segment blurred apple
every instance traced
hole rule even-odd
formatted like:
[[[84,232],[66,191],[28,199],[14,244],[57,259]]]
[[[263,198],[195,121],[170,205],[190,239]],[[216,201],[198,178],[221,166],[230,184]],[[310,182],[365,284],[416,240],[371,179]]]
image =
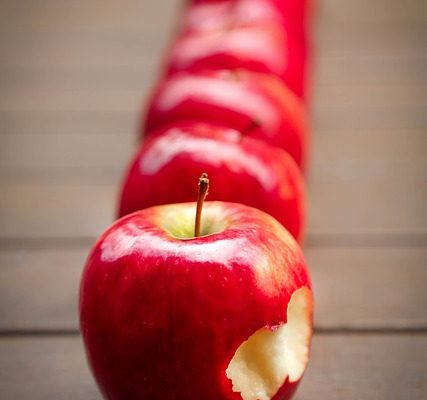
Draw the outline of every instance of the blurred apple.
[[[304,36],[286,30],[282,24],[271,22],[267,23],[247,26],[229,26],[217,29],[198,31],[187,34],[179,35],[169,51],[166,63],[167,72],[171,74],[181,71],[197,71],[205,69],[245,69],[249,71],[260,72],[272,74],[282,79],[296,95],[304,99],[306,45]]]
[[[274,1],[264,0],[219,0],[217,1],[201,1],[190,4],[184,11],[181,24],[181,33],[190,33],[236,27],[253,26],[272,23],[285,24],[284,15],[278,6]]]
[[[159,130],[146,141],[133,159],[124,180],[119,209],[119,217],[137,210],[160,204],[176,203],[192,201],[195,197],[194,183],[202,171],[208,173],[213,184],[210,190],[209,199],[241,203],[258,208],[272,215],[287,228],[298,241],[302,241],[305,222],[305,200],[303,179],[297,166],[291,158],[284,150],[270,146],[258,140],[244,137],[237,130],[196,122],[186,122]]]
[[[234,14],[239,16],[239,21],[244,20],[256,20],[258,21],[266,16],[270,21],[275,20],[279,17],[281,21],[287,23],[295,29],[300,29],[306,25],[306,21],[311,17],[314,0],[188,0],[188,8],[192,9],[196,9],[199,17],[207,17],[208,19],[212,16],[223,14]]]
[[[308,120],[305,108],[301,101],[278,79],[267,74],[255,73],[239,70],[230,71],[218,70],[176,74],[163,81],[155,90],[149,102],[143,129],[146,134],[162,126],[179,121],[192,120],[210,122],[239,130],[245,136],[263,140],[269,144],[283,148],[291,155],[300,167],[304,170],[308,143]]]

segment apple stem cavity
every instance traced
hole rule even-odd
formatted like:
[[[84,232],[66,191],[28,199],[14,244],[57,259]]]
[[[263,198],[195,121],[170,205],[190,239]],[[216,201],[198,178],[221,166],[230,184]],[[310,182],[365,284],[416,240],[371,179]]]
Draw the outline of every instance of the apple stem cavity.
[[[256,129],[260,128],[262,125],[262,123],[260,119],[256,117],[252,117],[248,125],[240,132],[244,135],[245,135]]]
[[[204,201],[208,192],[209,188],[209,179],[207,173],[202,173],[199,179],[198,187],[198,194],[196,211],[195,224],[194,237],[200,237],[201,221],[201,217]]]

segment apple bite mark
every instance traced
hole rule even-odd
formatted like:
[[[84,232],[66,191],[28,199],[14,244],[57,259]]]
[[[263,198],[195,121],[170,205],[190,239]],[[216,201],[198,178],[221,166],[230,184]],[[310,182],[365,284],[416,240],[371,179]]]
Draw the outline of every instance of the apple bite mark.
[[[301,379],[308,362],[310,344],[312,332],[312,291],[305,286],[296,290],[292,295],[287,308],[287,323],[272,328],[264,327],[257,331],[241,344],[230,362],[226,371],[226,375],[232,382],[234,392],[240,392],[243,400],[271,400],[288,378],[289,382],[295,382]]]

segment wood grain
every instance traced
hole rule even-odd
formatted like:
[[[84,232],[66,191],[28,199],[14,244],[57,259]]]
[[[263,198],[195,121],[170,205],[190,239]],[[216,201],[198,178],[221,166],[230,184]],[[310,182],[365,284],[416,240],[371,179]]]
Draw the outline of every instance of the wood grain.
[[[120,181],[126,166],[136,147],[136,133],[130,132],[90,135],[78,132],[68,135],[47,133],[19,134],[4,134],[0,136],[3,145],[0,149],[0,186],[4,194],[0,199],[1,237],[89,236],[97,236],[103,227],[107,226],[113,217]],[[309,234],[349,234],[425,233],[426,222],[425,205],[427,198],[427,163],[423,150],[427,144],[424,130],[367,131],[355,129],[346,131],[318,131],[313,136],[313,149],[310,179],[308,183],[310,212]]]
[[[157,66],[156,61],[161,55],[154,55],[144,59],[144,63],[135,64],[131,63],[114,66],[110,65],[97,66],[84,64],[75,66],[67,64],[61,65],[33,65],[26,63],[22,65],[8,65],[4,63],[0,64],[0,90],[54,90],[82,90],[86,89],[97,90],[113,89],[120,90],[127,90],[146,87],[153,83],[157,72]],[[316,69],[313,73],[313,83],[318,87],[341,84],[346,86],[387,85],[397,86],[421,84],[425,87],[427,78],[424,73],[427,67],[427,57],[425,52],[418,49],[412,50],[406,48],[399,50],[381,48],[374,52],[365,51],[357,53],[351,50],[344,52],[332,52],[328,54],[318,53],[315,58]]]
[[[33,66],[37,68],[50,66],[57,67],[91,68],[95,66],[101,67],[104,63],[107,68],[115,67],[144,66],[150,65],[161,56],[171,40],[171,30],[160,31],[139,29],[132,31],[120,31],[113,28],[95,32],[87,32],[83,30],[40,32],[35,31],[9,32],[7,37],[0,38],[0,44],[6,57],[3,62],[4,66],[21,68],[25,66]],[[316,42],[325,57],[340,54],[368,55],[375,56],[377,52],[381,54],[393,52],[413,55],[421,48],[425,48],[427,43],[424,37],[426,30],[425,24],[421,22],[399,26],[393,25],[385,26],[380,24],[358,25],[345,24],[320,28],[315,32]]]
[[[421,180],[426,179],[427,160],[423,157],[427,139],[424,131],[420,129],[394,130],[366,130],[353,128],[345,130],[318,130],[312,134],[310,179],[314,181],[319,180],[336,179],[340,181],[358,179],[371,181],[377,179],[395,180],[399,182],[409,177]],[[7,132],[0,133],[1,146],[0,151],[0,168],[5,179],[8,174],[12,180],[15,173],[37,171],[43,176],[58,175],[58,171],[70,174],[76,169],[78,174],[84,171],[102,176],[105,170],[121,173],[139,146],[137,131],[136,127],[126,126],[120,131],[104,131],[100,129],[99,134],[89,134],[76,128],[75,133],[63,134],[52,129],[45,132],[34,131],[25,133]]]
[[[306,249],[307,261],[310,267],[315,292],[316,308],[315,319],[316,327],[322,330],[405,329],[427,329],[425,282],[427,278],[427,269],[425,263],[427,252],[426,247],[404,248],[373,248],[369,247],[355,248],[337,248],[323,247]],[[63,330],[74,330],[78,329],[77,318],[78,289],[81,272],[90,247],[88,242],[88,246],[62,249],[4,250],[0,252],[0,331]]]
[[[64,112],[68,111],[77,112],[130,112],[138,115],[142,106],[146,100],[144,94],[148,94],[149,86],[127,90],[107,89],[100,88],[96,90],[42,90],[34,91],[30,89],[18,90],[3,90],[0,102],[0,112],[4,113],[51,112]],[[372,85],[368,86],[360,85],[353,86],[347,85],[331,85],[320,87],[316,95],[316,112],[332,108],[338,111],[352,109],[356,112],[364,111],[367,107],[380,110],[386,107],[390,109],[415,109],[423,110],[426,106],[427,85],[423,85],[419,83],[412,85]]]
[[[79,337],[66,338],[56,337],[47,337],[38,339],[24,338],[12,338],[0,339],[0,394],[2,398],[20,400],[27,399],[38,400],[55,399],[60,400],[73,399],[89,400],[102,399],[91,376],[85,360],[82,344]]]
[[[380,399],[395,400],[420,400],[426,392],[427,375],[424,367],[427,347],[427,335],[346,335],[318,336],[314,338],[312,356],[309,368],[296,395],[295,400],[309,399],[348,400],[376,400]],[[89,400],[101,398],[85,363],[81,342],[79,337],[53,338],[24,338],[0,338],[0,392],[6,399],[23,399],[42,400],[53,398],[58,400],[73,399]]]
[[[32,112],[28,111],[24,112],[17,111],[13,112],[8,111],[0,112],[0,135],[25,135],[32,134],[71,135],[84,133],[88,135],[97,134],[105,134],[109,135],[114,133],[118,135],[135,130],[137,124],[138,114],[133,111],[109,111],[108,113],[101,111],[96,112],[84,110],[76,111],[48,112]],[[1,141],[7,139],[0,136]]]
[[[0,239],[25,237],[30,238],[64,237],[68,238],[97,237],[113,220],[118,199],[118,180],[115,184],[103,183],[99,176],[86,176],[79,182],[61,183],[61,177],[56,177],[53,182],[48,179],[31,183],[27,181],[28,177],[19,178],[16,182],[8,182],[0,185],[2,193],[0,200]],[[409,179],[399,183],[393,180],[351,181],[313,181],[309,187],[310,215],[308,230],[309,235],[395,235],[426,234],[427,217],[425,211],[426,187],[421,185],[419,180]],[[106,181],[112,179],[107,172]]]
[[[1,15],[2,29],[6,31],[19,31],[26,30],[48,32],[52,31],[73,30],[101,31],[105,29],[130,30],[140,30],[154,29],[160,34],[171,27],[176,17],[176,12],[182,4],[182,0],[164,0],[153,2],[143,2],[136,0],[128,0],[119,4],[113,0],[106,0],[101,3],[99,0],[76,0],[72,2],[53,0],[16,2],[12,0],[2,0],[3,11]],[[354,2],[343,2],[339,0],[325,0],[316,5],[316,15],[322,21],[325,28],[350,24],[361,25],[369,23],[376,24],[399,24],[427,21],[427,9],[424,0],[410,0],[403,2],[396,0],[379,0],[373,1],[365,0]],[[159,23],[163,23],[160,30]]]
[[[424,365],[427,354],[427,335],[351,335],[347,336],[334,335],[315,337],[313,347],[311,363],[295,400],[312,399],[343,400],[376,400],[380,399],[395,400],[418,400],[424,397],[427,389],[427,377]]]
[[[5,181],[0,187],[2,194],[0,198],[0,239],[14,238],[75,237],[97,237],[113,220],[118,199],[119,177],[106,171],[106,176],[93,176],[82,171],[82,177],[79,181],[73,173],[71,182],[65,175],[41,180],[39,175],[35,181],[31,176],[19,176],[12,181]],[[408,235],[412,234],[425,235],[427,224],[425,210],[426,188],[425,179],[409,178],[403,181],[380,178],[370,180],[354,179],[341,180],[333,177],[310,182],[309,191],[309,220],[308,231],[309,235],[382,235],[397,234]],[[118,180],[111,184],[111,176]]]
[[[170,40],[181,1],[49,0],[20,1],[2,0],[0,18],[0,368],[0,399],[77,399],[93,400],[101,398],[87,367],[77,328],[78,285],[84,261],[92,241],[113,219],[121,176],[135,145],[135,135],[146,95],[155,81],[164,52]],[[306,253],[316,295],[315,335],[311,364],[295,400],[311,399],[346,400],[418,400],[426,397],[427,317],[427,296],[425,292],[427,248],[427,160],[425,156],[427,119],[427,3],[422,0],[364,0],[356,1],[326,0],[316,3],[314,89],[310,110],[313,124],[311,170],[308,178],[310,219]]]
[[[96,237],[113,221],[115,204],[117,196],[117,184],[112,185],[99,183],[97,179],[89,180],[82,178],[80,182],[70,183],[52,182],[48,180],[41,182],[27,183],[25,177],[23,182],[8,183],[0,186],[2,194],[0,198],[0,224],[1,228],[0,238],[39,237],[70,237],[89,236]]]

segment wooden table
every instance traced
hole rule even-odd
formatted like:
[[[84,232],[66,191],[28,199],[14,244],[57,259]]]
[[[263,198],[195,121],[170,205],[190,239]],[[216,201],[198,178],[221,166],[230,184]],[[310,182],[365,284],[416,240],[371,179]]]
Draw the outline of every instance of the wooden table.
[[[137,0],[43,0],[24,1],[2,0],[1,4],[0,29],[0,394],[1,400],[92,399],[101,398],[85,363],[77,322],[77,297],[79,278],[86,254],[94,239],[112,220],[121,174],[135,146],[135,129],[147,90],[153,82],[176,17],[177,0],[157,0],[152,2]],[[317,49],[315,92],[313,102],[313,144],[309,191],[310,220],[306,251],[316,292],[316,330],[311,364],[296,399],[354,400],[427,399],[427,189],[427,91],[427,3],[422,0],[319,0],[316,31]]]

